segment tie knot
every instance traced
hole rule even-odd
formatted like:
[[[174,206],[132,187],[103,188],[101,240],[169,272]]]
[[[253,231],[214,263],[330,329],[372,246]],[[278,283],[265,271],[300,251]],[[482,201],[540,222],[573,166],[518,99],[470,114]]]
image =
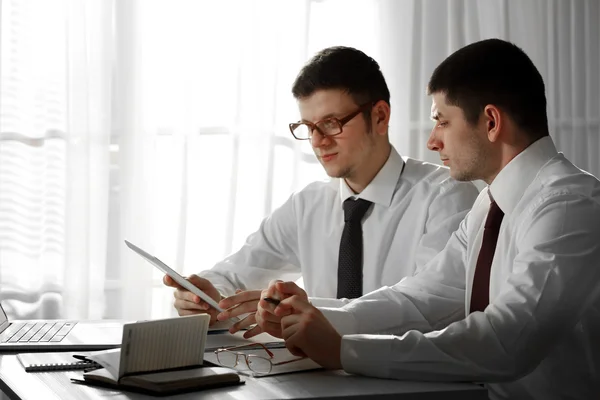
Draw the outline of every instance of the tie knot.
[[[487,218],[485,224],[485,228],[493,228],[498,230],[504,216],[504,213],[499,207],[495,201],[491,201],[490,207]]]
[[[363,217],[369,208],[371,206],[372,202],[362,199],[355,199],[349,198],[344,201],[343,205],[344,211],[344,218],[345,222],[361,221]]]

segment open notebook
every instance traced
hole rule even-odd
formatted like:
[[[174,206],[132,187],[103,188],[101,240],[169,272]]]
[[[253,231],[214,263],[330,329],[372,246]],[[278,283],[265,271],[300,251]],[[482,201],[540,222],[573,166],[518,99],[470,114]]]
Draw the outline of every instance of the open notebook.
[[[229,369],[204,366],[204,353],[210,316],[204,314],[199,315],[141,322],[124,325],[121,348],[91,353],[86,359],[100,364],[103,368],[83,373],[82,379],[71,379],[76,383],[92,385],[159,395],[174,394],[211,387],[242,383],[238,375]]]

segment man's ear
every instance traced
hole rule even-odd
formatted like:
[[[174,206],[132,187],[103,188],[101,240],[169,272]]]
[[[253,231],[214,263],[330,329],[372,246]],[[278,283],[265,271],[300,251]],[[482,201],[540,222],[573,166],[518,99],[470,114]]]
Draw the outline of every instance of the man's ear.
[[[485,121],[488,140],[493,143],[497,141],[502,127],[502,114],[496,106],[492,105],[488,105],[484,108],[483,115]]]
[[[388,130],[390,115],[391,111],[390,106],[387,102],[381,100],[374,104],[371,114],[371,117],[373,129],[377,134],[382,135],[387,134]]]

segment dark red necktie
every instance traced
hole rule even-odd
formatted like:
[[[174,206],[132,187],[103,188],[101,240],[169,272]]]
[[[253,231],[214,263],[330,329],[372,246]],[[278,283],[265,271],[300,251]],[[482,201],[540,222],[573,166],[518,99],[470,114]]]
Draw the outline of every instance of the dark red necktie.
[[[492,201],[490,207],[486,220],[484,229],[483,242],[478,257],[476,265],[472,289],[470,308],[470,312],[480,311],[484,311],[489,303],[489,284],[491,267],[497,243],[500,227],[504,214],[495,201]]]
[[[363,242],[362,219],[367,211],[371,206],[372,202],[362,199],[355,200],[349,197],[343,204],[345,224],[342,234],[339,251],[337,298],[343,298],[354,299],[362,296],[363,270]]]

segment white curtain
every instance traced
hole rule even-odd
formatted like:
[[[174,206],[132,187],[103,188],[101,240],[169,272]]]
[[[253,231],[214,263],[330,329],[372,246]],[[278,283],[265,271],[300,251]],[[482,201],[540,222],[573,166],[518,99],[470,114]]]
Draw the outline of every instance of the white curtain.
[[[293,140],[286,125],[299,117],[290,86],[301,65],[316,51],[331,44],[352,45],[372,54],[377,40],[378,2],[289,0],[229,1],[161,0],[3,0],[2,5],[2,90],[0,136],[0,272],[3,304],[17,304],[8,310],[21,317],[118,318],[136,319],[172,315],[172,291],[161,285],[159,272],[124,246],[125,237],[151,252],[184,274],[206,269],[238,247],[268,213],[284,201],[292,191],[325,176],[307,144]]]
[[[110,125],[111,51],[112,42],[111,23],[112,5],[110,1],[83,2],[72,0],[5,0],[1,2],[0,49],[0,297],[8,313],[22,317],[101,317],[103,307],[106,258],[106,232],[108,208],[108,149]]]
[[[133,241],[184,274],[200,271],[237,249],[268,213],[304,184],[326,177],[307,144],[292,140],[286,124],[298,119],[298,111],[289,89],[300,67],[315,52],[330,45],[354,45],[379,61],[392,91],[391,140],[402,154],[437,162],[437,156],[424,148],[431,124],[425,86],[434,67],[453,51],[470,42],[493,36],[515,41],[529,53],[547,82],[551,131],[561,149],[581,167],[599,175],[600,166],[596,158],[599,130],[599,9],[597,1],[449,0],[318,0],[202,1],[186,0],[2,0],[0,77],[0,301],[18,316],[138,319],[173,315],[171,291],[161,286],[161,274],[123,245],[123,238]]]
[[[600,3],[596,0],[406,0],[400,1],[382,0],[381,5],[383,34],[381,59],[392,94],[393,110],[392,122],[393,138],[404,154],[439,163],[437,154],[426,150],[425,143],[432,125],[429,119],[431,102],[424,93],[428,80],[435,67],[447,56],[464,45],[483,39],[496,37],[514,42],[526,51],[542,74],[546,86],[550,132],[559,150],[581,168],[600,177],[600,161],[597,156],[600,148]]]

